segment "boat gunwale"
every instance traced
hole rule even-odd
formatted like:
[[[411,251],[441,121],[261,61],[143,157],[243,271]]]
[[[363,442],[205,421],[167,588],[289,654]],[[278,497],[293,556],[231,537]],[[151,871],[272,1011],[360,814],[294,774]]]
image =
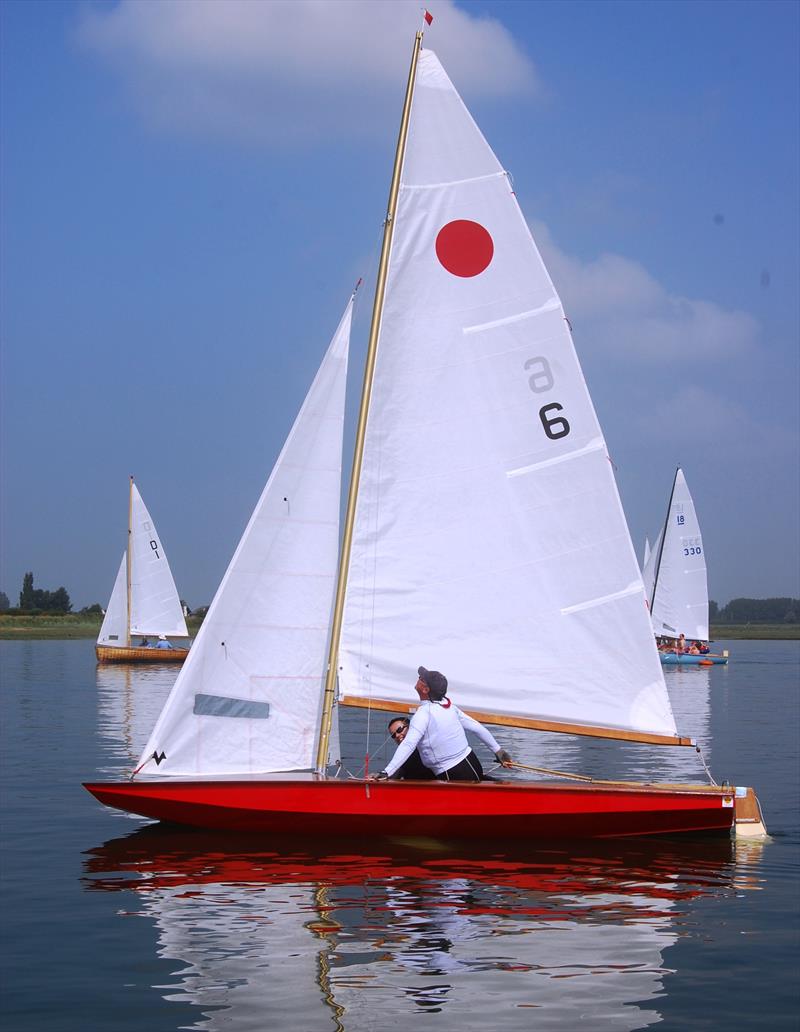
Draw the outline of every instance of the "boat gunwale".
[[[701,785],[688,783],[594,782],[577,784],[558,780],[454,782],[404,779],[375,781],[362,778],[343,780],[311,774],[304,778],[265,774],[251,779],[227,779],[223,776],[209,777],[141,778],[134,780],[95,782],[83,782],[83,787],[92,793],[94,788],[129,790],[132,795],[139,794],[137,789],[174,789],[222,787],[253,792],[265,787],[320,788],[327,792],[335,786],[342,790],[360,788],[388,788],[392,791],[412,786],[438,790],[439,785],[451,790],[457,788],[463,790],[528,792],[532,789],[561,792],[582,793],[641,794],[711,796],[734,799],[736,791],[735,786]]]

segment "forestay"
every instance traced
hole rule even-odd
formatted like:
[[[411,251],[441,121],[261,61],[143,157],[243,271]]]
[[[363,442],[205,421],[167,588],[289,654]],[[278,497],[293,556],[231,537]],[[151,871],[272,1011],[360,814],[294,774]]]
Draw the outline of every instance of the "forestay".
[[[316,745],[338,550],[344,400],[352,306],[352,298],[337,330],[143,754],[141,764],[144,774],[157,771],[153,753],[159,757],[158,775],[245,775],[312,768]]]
[[[680,467],[676,472],[667,518],[663,530],[663,547],[654,549],[657,561],[652,603],[652,622],[655,635],[677,638],[682,633],[689,639],[707,641],[709,636],[707,575],[704,548],[694,504],[683,473]]]
[[[394,234],[356,516],[340,650],[339,683],[345,701],[381,700],[408,705],[419,663],[446,672],[457,705],[476,713],[621,729],[673,736],[675,727],[650,627],[642,581],[598,423],[574,349],[562,306],[518,206],[511,183],[432,52],[420,56]]]
[[[107,609],[99,633],[97,644],[110,647],[127,645],[127,553],[123,552],[122,558]]]
[[[149,513],[135,484],[131,484],[131,598],[130,629],[132,635],[159,635],[188,637],[188,631],[175,584],[164,549]]]

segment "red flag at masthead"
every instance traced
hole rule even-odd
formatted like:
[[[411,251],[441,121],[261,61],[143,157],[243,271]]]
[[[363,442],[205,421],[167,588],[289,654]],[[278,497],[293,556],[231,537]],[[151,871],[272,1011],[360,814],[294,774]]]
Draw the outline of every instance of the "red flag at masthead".
[[[424,12],[424,19],[429,27],[432,23],[433,19],[433,15],[429,11],[425,9]]]

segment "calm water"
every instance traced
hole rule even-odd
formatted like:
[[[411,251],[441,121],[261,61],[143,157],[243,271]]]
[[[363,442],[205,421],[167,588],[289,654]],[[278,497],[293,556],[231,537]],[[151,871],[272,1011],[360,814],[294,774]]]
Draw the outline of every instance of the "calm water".
[[[798,743],[799,642],[730,642],[730,667],[666,671],[679,726],[698,739],[714,776],[757,788],[773,840],[761,846],[671,841],[572,845],[509,852],[497,841],[475,854],[456,844],[412,841],[413,828],[398,827],[395,843],[308,843],[246,839],[170,830],[103,809],[79,786],[82,780],[121,775],[138,756],[177,670],[97,669],[91,642],[2,642],[2,1026],[13,1031],[291,1030],[480,1029],[634,1030],[658,1024],[664,1029],[798,1029],[800,1022]],[[622,761],[617,746],[509,733],[502,742],[526,763],[592,772],[701,776],[692,752],[628,746]],[[363,761],[365,716],[347,713],[343,718],[344,757],[355,773]],[[371,726],[372,748],[383,762],[384,717]]]

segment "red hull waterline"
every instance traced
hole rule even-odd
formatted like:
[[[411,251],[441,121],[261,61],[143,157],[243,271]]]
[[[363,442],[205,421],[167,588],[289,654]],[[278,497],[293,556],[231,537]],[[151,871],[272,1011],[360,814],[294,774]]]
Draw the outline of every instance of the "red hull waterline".
[[[153,819],[208,829],[295,835],[384,837],[411,834],[424,837],[537,841],[558,838],[608,838],[649,835],[730,833],[734,817],[734,789],[701,786],[579,785],[566,784],[383,782],[284,779],[261,781],[171,781],[91,783],[84,785],[102,804]]]

